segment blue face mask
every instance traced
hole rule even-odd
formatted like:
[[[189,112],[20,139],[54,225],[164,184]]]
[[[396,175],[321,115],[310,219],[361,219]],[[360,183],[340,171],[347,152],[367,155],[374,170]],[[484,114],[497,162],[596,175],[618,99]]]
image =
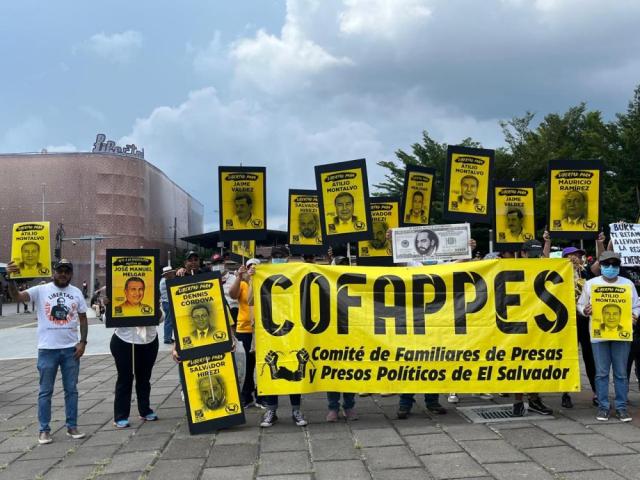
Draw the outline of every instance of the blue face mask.
[[[287,262],[287,259],[285,258],[272,258],[271,263],[274,264],[283,264]]]
[[[601,272],[604,277],[609,278],[614,278],[618,276],[620,269],[620,267],[615,265],[602,265],[601,268]]]

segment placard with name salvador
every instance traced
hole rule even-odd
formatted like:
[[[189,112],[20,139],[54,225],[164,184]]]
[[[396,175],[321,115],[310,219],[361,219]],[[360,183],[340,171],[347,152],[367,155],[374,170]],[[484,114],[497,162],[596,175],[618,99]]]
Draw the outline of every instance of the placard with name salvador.
[[[470,226],[467,222],[462,224],[432,225],[397,228],[392,230],[393,258],[394,263],[403,263],[415,261],[447,261],[471,258],[471,250],[469,246],[470,234]]]

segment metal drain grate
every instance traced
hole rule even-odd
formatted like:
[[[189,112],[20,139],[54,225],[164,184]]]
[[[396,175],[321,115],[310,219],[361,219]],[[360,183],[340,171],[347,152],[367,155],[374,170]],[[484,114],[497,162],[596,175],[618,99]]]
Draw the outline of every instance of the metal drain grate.
[[[543,420],[554,419],[553,415],[541,415],[534,413],[529,413],[524,417],[513,417],[512,412],[513,404],[506,405],[475,406],[461,407],[455,409],[473,423],[486,423],[512,421]]]

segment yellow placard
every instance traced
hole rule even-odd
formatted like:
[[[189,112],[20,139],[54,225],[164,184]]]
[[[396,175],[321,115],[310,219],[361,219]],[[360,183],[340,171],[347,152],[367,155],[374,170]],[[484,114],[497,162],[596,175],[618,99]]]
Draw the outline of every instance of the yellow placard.
[[[433,175],[424,172],[416,171],[408,171],[404,201],[404,211],[403,213],[405,225],[425,225],[429,223],[430,204],[433,186]]]
[[[365,191],[362,170],[357,168],[331,172],[320,172],[321,190],[324,207],[326,230],[327,236],[349,233],[359,233],[367,230]]]
[[[370,204],[372,223],[372,239],[367,241],[358,241],[358,256],[363,258],[376,257],[388,257],[392,256],[391,240],[386,238],[387,230],[399,227],[399,206],[398,201],[382,201],[375,199],[371,199]]]
[[[241,171],[237,172],[225,171],[221,172],[220,184],[221,192],[221,210],[223,230],[230,231],[265,229],[265,207],[264,203],[265,181],[264,171],[257,170],[255,171]]]
[[[25,222],[23,223],[14,223],[13,229],[11,257],[20,270],[20,272],[11,274],[11,279],[51,277],[50,222]]]
[[[573,270],[567,259],[515,259],[470,262],[424,267],[343,267],[296,263],[283,270],[278,266],[260,265],[254,277],[258,389],[260,394],[306,393],[320,391],[408,393],[477,392],[564,392],[580,390],[576,327]]]
[[[489,176],[491,156],[473,155],[466,153],[452,153],[449,189],[449,202],[448,209],[453,212],[480,214],[487,215],[488,209],[489,190],[490,180]]]
[[[177,331],[177,340],[180,350],[187,350],[192,348],[225,342],[229,340],[223,301],[220,295],[220,280],[216,278],[182,285],[173,285],[169,287]]]
[[[600,169],[552,169],[550,173],[549,196],[550,218],[549,232],[597,232],[599,220]]]
[[[289,198],[289,240],[289,245],[310,246],[318,246],[322,245],[322,235],[320,223],[320,216],[317,195],[290,193]]]
[[[495,188],[495,209],[496,243],[521,243],[535,238],[534,197],[534,189],[531,187],[519,187],[501,186]]]
[[[207,356],[192,360],[186,360],[181,363],[185,387],[187,391],[188,405],[188,410],[191,422],[195,424],[217,419],[224,417],[241,413],[241,408],[232,357],[233,353],[229,353]]]
[[[154,256],[113,256],[111,266],[111,299],[112,317],[116,318],[155,316],[155,274],[156,268]]]
[[[241,241],[231,241],[231,249],[232,253],[247,259],[255,257],[255,240],[245,240]]]
[[[614,286],[598,285],[591,285],[591,304],[593,309],[591,318],[592,338],[596,339],[622,341],[632,341],[632,300],[631,285],[618,285]]]

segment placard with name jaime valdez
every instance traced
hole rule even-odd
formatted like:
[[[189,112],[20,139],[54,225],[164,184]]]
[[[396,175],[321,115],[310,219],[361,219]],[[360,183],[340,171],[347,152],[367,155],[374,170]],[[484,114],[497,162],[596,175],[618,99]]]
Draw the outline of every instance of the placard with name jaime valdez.
[[[12,242],[11,257],[18,267],[20,271],[9,276],[13,279],[51,277],[50,222],[25,222],[14,224]]]
[[[106,249],[107,281],[107,296],[111,300],[106,312],[105,326],[109,328],[158,325],[160,320],[159,295],[157,287],[159,280],[158,268],[159,264],[159,249]]]
[[[267,221],[266,214],[266,167],[229,167],[221,166],[218,168],[219,180],[218,189],[219,193],[220,219],[220,239],[224,241],[235,240],[260,240],[265,238]]]
[[[446,261],[466,259],[471,259],[471,249],[469,245],[470,238],[470,224],[435,225],[408,227],[392,229],[393,259],[394,263],[404,263],[416,261],[420,262],[427,261]]]

